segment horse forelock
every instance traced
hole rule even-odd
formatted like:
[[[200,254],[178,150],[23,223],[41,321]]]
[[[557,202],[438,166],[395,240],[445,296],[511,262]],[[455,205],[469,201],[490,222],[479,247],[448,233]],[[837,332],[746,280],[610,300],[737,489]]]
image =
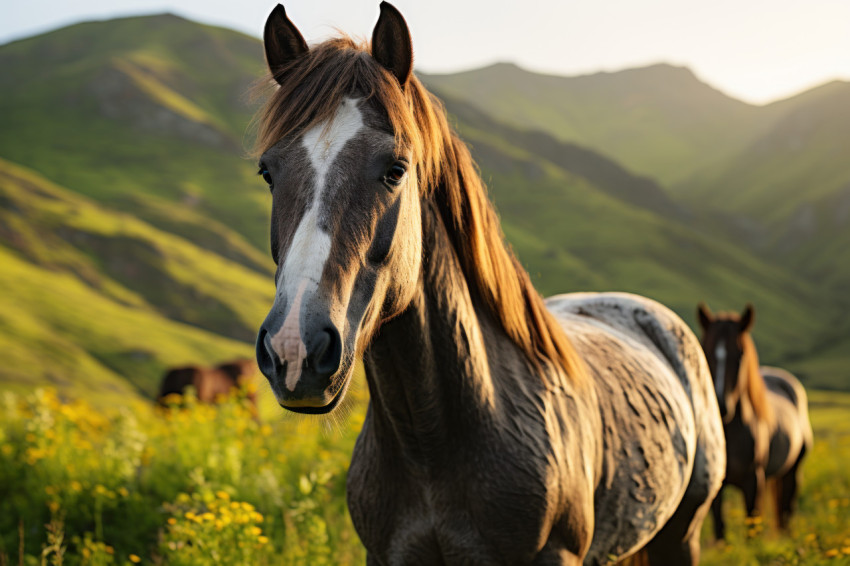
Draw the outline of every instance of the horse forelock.
[[[318,124],[331,120],[346,97],[358,96],[384,109],[398,147],[409,150],[415,165],[422,199],[432,199],[449,234],[470,289],[493,313],[508,335],[522,350],[532,364],[551,363],[562,368],[575,381],[583,381],[584,367],[564,331],[548,311],[526,272],[505,242],[499,221],[469,150],[449,126],[442,104],[413,75],[403,89],[392,74],[372,58],[369,44],[344,36],[320,43],[273,76],[266,77],[262,86],[274,85],[274,89],[255,118],[258,130],[253,155],[257,157],[282,140],[295,138]]]

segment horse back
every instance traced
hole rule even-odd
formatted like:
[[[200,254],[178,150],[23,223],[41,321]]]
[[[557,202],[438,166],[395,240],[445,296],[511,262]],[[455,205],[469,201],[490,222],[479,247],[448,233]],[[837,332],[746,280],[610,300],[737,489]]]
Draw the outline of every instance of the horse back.
[[[667,308],[649,299],[624,293],[577,293],[549,298],[546,305],[561,322],[586,364],[596,390],[603,423],[603,448],[601,477],[595,501],[597,521],[591,552],[604,549],[621,556],[647,543],[681,506],[691,509],[690,518],[702,514],[721,485],[725,470],[724,436],[709,371],[697,339],[681,319]],[[682,526],[682,535],[691,528],[690,523]]]
[[[808,413],[808,404],[806,392],[799,380],[789,372],[781,368],[762,366],[760,370],[767,386],[769,400],[776,416],[775,428],[771,432],[770,452],[766,472],[770,476],[782,474],[796,462],[801,452],[811,447],[813,435]]]

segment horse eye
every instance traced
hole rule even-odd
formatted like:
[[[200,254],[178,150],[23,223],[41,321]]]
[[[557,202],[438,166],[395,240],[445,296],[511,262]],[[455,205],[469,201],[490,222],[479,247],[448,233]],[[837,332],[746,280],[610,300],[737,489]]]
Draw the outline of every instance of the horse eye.
[[[398,186],[406,173],[406,168],[404,164],[400,162],[396,162],[388,170],[384,177],[384,182],[392,186]]]
[[[264,180],[269,186],[269,188],[272,188],[273,180],[271,175],[267,168],[261,167],[258,173]]]

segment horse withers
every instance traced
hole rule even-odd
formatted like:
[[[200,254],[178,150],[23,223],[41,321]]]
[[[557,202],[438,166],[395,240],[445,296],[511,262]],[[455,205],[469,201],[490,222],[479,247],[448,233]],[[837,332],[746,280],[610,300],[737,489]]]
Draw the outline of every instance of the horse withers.
[[[300,413],[325,414],[341,404],[358,358],[363,358],[371,400],[348,473],[348,503],[352,521],[367,551],[367,564],[604,564],[645,549],[652,564],[694,564],[699,558],[699,528],[721,483],[725,467],[722,425],[705,360],[696,337],[674,313],[649,299],[627,294],[562,295],[544,302],[504,240],[497,216],[466,145],[452,132],[442,106],[414,76],[409,30],[400,12],[384,1],[369,46],[343,36],[309,47],[280,5],[273,10],[263,32],[271,93],[258,118],[257,152],[260,175],[272,193],[271,254],[277,265],[275,301],[257,336],[257,360],[281,406]]]
[[[750,332],[754,322],[754,308],[748,304],[742,313],[712,313],[706,304],[698,305],[698,319],[703,331],[702,344],[713,379],[723,421],[727,450],[727,470],[724,485],[732,485],[742,490],[748,517],[760,514],[761,499],[767,478],[773,478],[777,526],[786,529],[795,508],[801,462],[811,447],[813,435],[808,416],[807,395],[799,380],[783,369],[759,365],[759,358]],[[726,536],[722,513],[722,490],[712,506],[715,536],[721,540]]]

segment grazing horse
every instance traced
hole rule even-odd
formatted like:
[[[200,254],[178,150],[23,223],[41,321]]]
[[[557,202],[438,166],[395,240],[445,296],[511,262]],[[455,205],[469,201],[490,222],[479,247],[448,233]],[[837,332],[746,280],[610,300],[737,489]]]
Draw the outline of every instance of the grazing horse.
[[[255,364],[252,360],[241,358],[211,368],[196,366],[186,366],[169,370],[163,377],[157,399],[159,405],[166,405],[166,398],[171,394],[184,395],[186,388],[190,386],[194,387],[198,401],[205,403],[214,403],[217,399],[229,395],[240,387],[244,389],[246,397],[252,406],[256,406],[256,388],[253,382],[255,378],[257,369]]]
[[[719,313],[715,316],[703,302],[698,305],[698,318],[703,331],[702,343],[712,375],[724,425],[727,450],[727,469],[724,484],[734,485],[743,491],[747,514],[751,517],[758,514],[766,478],[775,478],[775,505],[777,525],[785,530],[795,507],[800,464],[811,447],[813,435],[808,416],[807,396],[801,383],[787,371],[777,368],[759,366],[758,355],[750,334],[754,321],[754,308],[748,304],[742,313]],[[725,538],[725,527],[722,515],[722,489],[712,506],[715,536],[719,541]]]
[[[257,154],[261,176],[272,192],[271,253],[277,265],[275,301],[257,336],[257,360],[281,406],[295,412],[317,414],[333,411],[346,393],[357,357],[363,357],[371,400],[348,473],[348,503],[353,523],[367,551],[367,564],[604,564],[644,549],[653,564],[692,564],[698,561],[700,528],[725,471],[722,426],[707,367],[696,337],[674,313],[649,299],[627,294],[563,295],[544,303],[508,246],[467,147],[450,128],[441,105],[412,74],[412,46],[406,22],[395,8],[383,1],[369,47],[342,36],[309,48],[280,5],[273,10],[263,31],[271,94],[258,115]]]

